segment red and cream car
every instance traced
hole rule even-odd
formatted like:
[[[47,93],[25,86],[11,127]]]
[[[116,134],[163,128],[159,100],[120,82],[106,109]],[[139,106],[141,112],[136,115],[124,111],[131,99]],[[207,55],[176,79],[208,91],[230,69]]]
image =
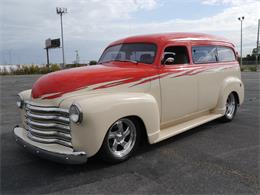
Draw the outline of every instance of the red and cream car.
[[[230,121],[234,118],[237,108],[244,101],[244,88],[241,78],[240,70],[233,44],[224,39],[210,35],[194,33],[170,33],[130,37],[114,42],[107,47],[100,58],[98,65],[64,70],[45,75],[35,82],[32,89],[19,93],[17,104],[20,109],[22,124],[14,128],[16,141],[32,152],[42,157],[66,163],[85,163],[88,157],[98,154],[102,156],[104,160],[114,163],[128,159],[136,150],[140,142],[147,138],[150,144],[153,144],[212,120],[220,118],[224,121]]]

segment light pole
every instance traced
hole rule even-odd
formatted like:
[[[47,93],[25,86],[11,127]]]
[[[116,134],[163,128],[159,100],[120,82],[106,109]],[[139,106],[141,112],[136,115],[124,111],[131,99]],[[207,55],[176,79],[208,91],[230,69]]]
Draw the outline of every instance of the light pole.
[[[62,68],[66,67],[65,66],[65,59],[64,50],[64,46],[63,31],[63,22],[62,18],[63,14],[67,13],[67,8],[63,8],[57,7],[56,10],[57,14],[61,15],[60,16],[61,26],[61,31],[62,47],[62,60],[63,58]]]
[[[242,66],[242,46],[243,48],[242,41],[242,37],[243,33],[242,35],[243,31],[242,33],[243,26],[243,22],[245,18],[244,16],[240,17],[238,19],[241,23],[241,33],[240,48],[240,66]]]
[[[80,61],[79,57],[78,50],[75,50],[76,55],[75,64],[79,64],[79,59]]]
[[[259,51],[260,53],[259,48],[259,39],[260,25],[260,18],[258,21],[258,25],[257,38],[256,52],[256,65],[258,65],[258,61]]]

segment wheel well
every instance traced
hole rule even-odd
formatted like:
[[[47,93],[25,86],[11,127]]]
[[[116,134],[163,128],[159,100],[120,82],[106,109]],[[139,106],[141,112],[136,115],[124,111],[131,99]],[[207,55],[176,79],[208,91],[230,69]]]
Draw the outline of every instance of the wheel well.
[[[123,118],[128,118],[132,120],[132,121],[138,125],[139,125],[141,131],[141,135],[143,139],[142,139],[143,141],[148,143],[148,140],[146,128],[144,123],[142,119],[138,116],[128,116]]]
[[[240,105],[239,97],[237,92],[233,91],[232,93],[233,93],[236,99],[238,105]]]

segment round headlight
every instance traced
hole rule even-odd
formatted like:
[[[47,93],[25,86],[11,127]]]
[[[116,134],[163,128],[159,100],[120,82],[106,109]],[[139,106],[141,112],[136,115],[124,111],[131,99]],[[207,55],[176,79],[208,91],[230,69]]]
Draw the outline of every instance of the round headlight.
[[[71,121],[75,123],[80,123],[82,120],[82,113],[80,109],[77,105],[73,104],[72,104],[69,110],[69,116]]]
[[[16,103],[18,108],[23,108],[24,102],[22,98],[21,98],[18,94]]]

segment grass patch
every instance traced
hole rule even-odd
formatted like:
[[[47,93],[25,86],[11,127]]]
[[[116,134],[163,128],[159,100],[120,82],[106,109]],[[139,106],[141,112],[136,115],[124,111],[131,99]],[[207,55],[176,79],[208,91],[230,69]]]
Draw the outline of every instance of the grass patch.
[[[38,74],[44,74],[56,71],[61,70],[60,66],[56,64],[53,64],[48,67],[44,66],[42,67],[36,66],[38,65],[23,66],[16,68],[10,68],[8,69],[4,68],[0,71],[0,75],[21,75]]]
[[[17,68],[13,68],[11,67],[7,68],[5,67],[0,70],[0,75],[22,75],[39,74],[45,74],[61,70],[61,67],[57,64],[53,64],[48,67],[46,66],[28,65],[21,66]],[[67,64],[65,65],[65,69],[80,67],[85,66],[91,65],[95,65],[96,63],[96,61],[91,61],[91,63],[89,64]]]
[[[257,66],[255,65],[244,65],[241,67],[241,71],[248,72],[256,72],[257,70]]]

